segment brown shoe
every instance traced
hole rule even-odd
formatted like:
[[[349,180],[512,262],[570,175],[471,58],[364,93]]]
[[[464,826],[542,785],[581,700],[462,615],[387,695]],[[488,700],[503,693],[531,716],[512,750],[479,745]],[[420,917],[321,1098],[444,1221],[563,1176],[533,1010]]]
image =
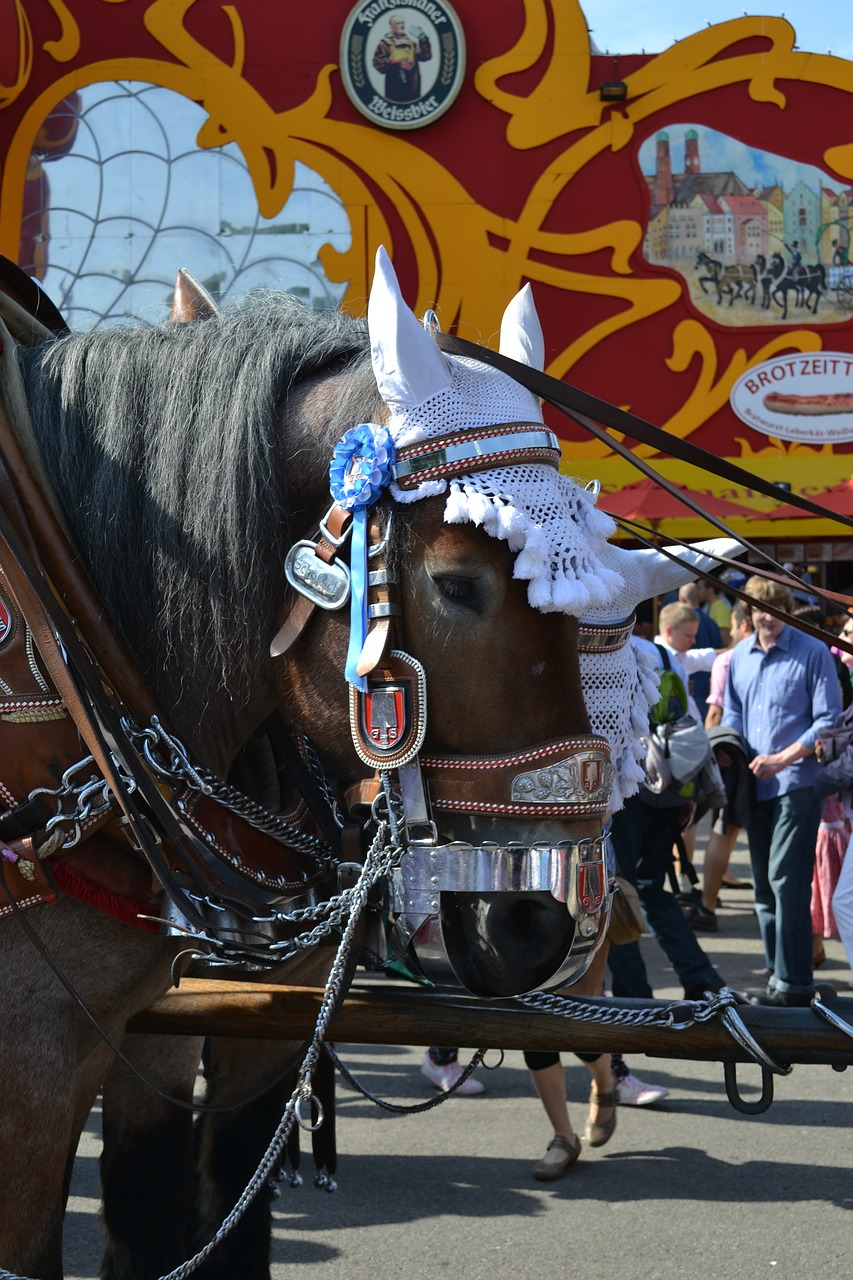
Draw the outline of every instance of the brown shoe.
[[[618,1085],[612,1090],[605,1093],[599,1093],[593,1088],[590,1095],[590,1105],[595,1105],[601,1107],[612,1107],[613,1111],[610,1119],[600,1123],[594,1122],[588,1118],[584,1129],[583,1139],[592,1147],[600,1147],[604,1145],[610,1140],[616,1128],[617,1116],[616,1108],[619,1102],[619,1090]]]
[[[687,914],[687,919],[693,930],[718,932],[718,921],[716,913],[704,907],[701,903],[697,903]]]
[[[574,1145],[562,1135],[555,1135],[546,1148],[546,1152],[555,1148],[561,1151],[561,1156],[559,1160],[551,1161],[541,1160],[533,1166],[531,1172],[534,1179],[546,1181],[555,1180],[561,1177],[567,1170],[580,1156],[582,1148],[580,1139],[575,1136]]]

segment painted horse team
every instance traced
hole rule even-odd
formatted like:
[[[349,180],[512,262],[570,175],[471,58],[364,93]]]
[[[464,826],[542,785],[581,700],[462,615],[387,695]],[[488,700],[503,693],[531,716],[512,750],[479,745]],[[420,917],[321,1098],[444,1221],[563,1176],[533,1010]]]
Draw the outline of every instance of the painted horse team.
[[[787,263],[782,253],[776,251],[768,257],[759,253],[750,264],[725,264],[702,250],[698,252],[695,267],[698,282],[703,293],[714,292],[718,306],[726,300],[730,307],[739,300],[751,306],[757,302],[761,310],[768,310],[773,304],[781,309],[783,321],[788,318],[789,302],[798,307],[805,307],[812,315],[816,314],[820,298],[827,292],[827,271],[822,264],[804,264],[799,256]]]

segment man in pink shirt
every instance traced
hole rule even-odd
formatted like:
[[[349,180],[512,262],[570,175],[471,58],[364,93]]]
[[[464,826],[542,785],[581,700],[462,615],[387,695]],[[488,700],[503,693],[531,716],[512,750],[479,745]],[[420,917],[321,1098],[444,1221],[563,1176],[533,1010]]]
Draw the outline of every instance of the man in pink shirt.
[[[751,618],[742,604],[736,603],[731,612],[731,637],[729,647],[717,656],[711,668],[711,683],[708,699],[708,712],[704,723],[707,730],[721,723],[727,674],[733,650],[741,640],[752,634],[753,630]]]

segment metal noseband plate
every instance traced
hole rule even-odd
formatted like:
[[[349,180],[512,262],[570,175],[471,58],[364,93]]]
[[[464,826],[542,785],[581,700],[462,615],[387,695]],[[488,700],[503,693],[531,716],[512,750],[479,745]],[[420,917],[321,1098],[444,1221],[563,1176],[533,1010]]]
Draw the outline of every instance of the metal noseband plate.
[[[490,998],[550,989],[577,979],[587,969],[606,927],[609,911],[603,837],[549,845],[473,846],[462,841],[436,847],[408,848],[393,879],[391,910],[394,921],[391,941],[402,958],[415,961],[424,976],[437,985]]]

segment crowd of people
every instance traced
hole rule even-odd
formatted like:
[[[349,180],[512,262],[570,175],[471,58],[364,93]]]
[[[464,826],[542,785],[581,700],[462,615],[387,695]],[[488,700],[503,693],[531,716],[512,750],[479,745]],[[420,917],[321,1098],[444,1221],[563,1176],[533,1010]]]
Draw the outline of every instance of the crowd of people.
[[[726,598],[724,581],[690,583],[673,599],[638,612],[642,619],[631,641],[659,671],[671,672],[684,685],[687,715],[706,729],[709,751],[720,770],[717,799],[700,828],[708,837],[701,855],[701,885],[693,866],[702,810],[694,800],[664,808],[641,788],[607,823],[614,870],[635,887],[648,931],[662,949],[689,1001],[720,991],[725,983],[702,948],[700,934],[719,931],[718,896],[722,889],[751,895],[764,957],[765,985],[741,994],[752,1003],[786,1008],[809,1005],[816,992],[815,971],[825,959],[823,938],[838,937],[853,968],[853,688],[853,615],[842,618],[836,645],[825,642],[832,625],[810,595],[759,575],[737,580],[750,605]],[[618,1105],[652,1106],[667,1096],[667,1088],[639,1079],[620,1055],[578,1054],[592,1074],[589,1110],[582,1136],[588,1147],[604,1146],[615,1133]],[[563,1067],[558,1054],[524,1052],[525,1062],[553,1133],[543,1157],[532,1167],[532,1177],[548,1181],[562,1176],[581,1155],[582,1141],[569,1119]],[[567,994],[651,998],[653,994],[639,943],[612,944],[606,939],[590,969]],[[476,1073],[464,1077],[457,1050],[433,1047],[425,1054],[421,1070],[435,1088],[470,1095],[485,1092]],[[748,838],[752,880],[740,880],[729,872],[729,860],[741,829]],[[821,984],[821,998],[832,998],[832,989]]]

